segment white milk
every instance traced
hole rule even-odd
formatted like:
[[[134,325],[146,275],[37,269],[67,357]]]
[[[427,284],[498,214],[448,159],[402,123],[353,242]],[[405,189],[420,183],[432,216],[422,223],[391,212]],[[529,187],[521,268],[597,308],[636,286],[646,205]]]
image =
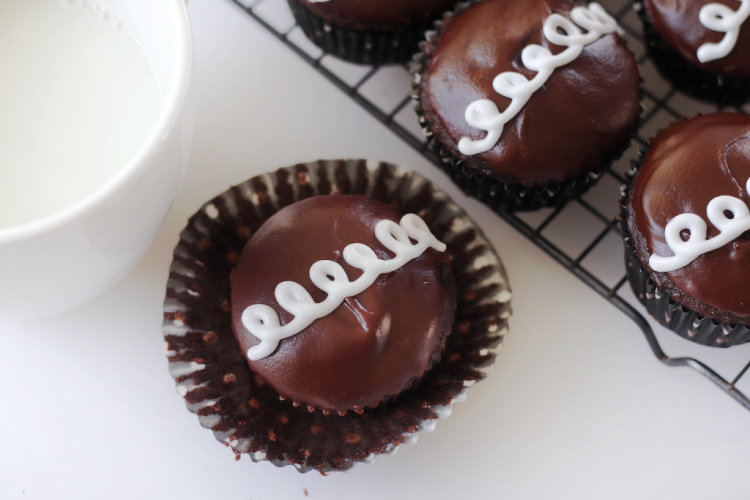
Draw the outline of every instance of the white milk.
[[[162,106],[162,98],[156,77],[145,54],[122,22],[103,11],[91,0],[0,0],[0,229],[33,221],[59,212],[91,194],[115,176],[134,156],[153,129]]]

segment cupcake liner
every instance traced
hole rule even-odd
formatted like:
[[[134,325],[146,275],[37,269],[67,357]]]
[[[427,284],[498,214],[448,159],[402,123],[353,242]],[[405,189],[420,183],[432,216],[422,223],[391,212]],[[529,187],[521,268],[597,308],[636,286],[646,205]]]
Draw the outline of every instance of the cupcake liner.
[[[644,27],[644,37],[649,55],[660,73],[676,88],[696,98],[709,101],[721,105],[741,105],[750,98],[750,80],[739,79],[719,75],[699,68],[686,61],[674,48],[670,46],[656,30],[648,18],[646,11],[642,4],[636,4],[638,14]]]
[[[431,56],[427,52],[428,45],[441,34],[445,22],[483,0],[472,0],[458,3],[453,11],[446,12],[442,19],[436,20],[433,24],[434,29],[428,31],[424,34],[425,40],[419,43],[420,51],[413,55],[409,73],[413,74],[411,98],[422,130],[427,139],[428,148],[439,155],[441,162],[440,167],[463,192],[480,200],[494,210],[517,211],[526,211],[535,210],[545,207],[556,207],[583,194],[598,181],[604,171],[623,155],[636,135],[640,122],[640,113],[635,122],[628,137],[601,165],[570,180],[560,183],[541,186],[527,186],[520,184],[510,184],[494,179],[465,165],[438,141],[430,124],[426,118],[421,103],[420,85],[423,73],[429,65]]]
[[[434,430],[436,420],[449,416],[455,403],[463,401],[469,388],[487,377],[507,329],[511,295],[503,265],[489,242],[461,208],[454,204],[447,195],[419,175],[385,163],[338,160],[301,164],[256,177],[232,188],[205,204],[189,221],[174,252],[164,307],[163,331],[167,344],[170,372],[190,411],[239,457],[245,453],[254,461],[268,460],[278,466],[294,465],[300,472],[315,470],[324,473],[349,469],[358,462],[371,463],[379,454],[395,452],[399,444],[415,442],[418,432]],[[397,207],[404,213],[419,213],[436,237],[447,243],[457,290],[457,309],[452,334],[448,337],[442,357],[418,382],[392,400],[358,414],[328,415],[280,400],[279,394],[249,369],[232,332],[229,277],[248,238],[277,210],[301,199],[324,194],[364,194]]]
[[[750,341],[750,328],[742,323],[733,324],[708,317],[672,299],[669,293],[659,288],[638,257],[632,236],[629,232],[627,206],[630,188],[635,174],[640,168],[648,148],[644,146],[639,153],[639,158],[632,161],[634,167],[626,176],[627,184],[623,186],[620,207],[620,226],[625,247],[625,263],[628,280],[634,294],[652,317],[661,325],[671,330],[687,340],[706,346],[727,348]]]
[[[368,64],[377,65],[407,62],[418,48],[418,43],[422,38],[422,33],[429,26],[429,22],[417,22],[407,30],[381,31],[364,31],[340,27],[311,12],[300,0],[287,0],[297,23],[308,38],[324,51],[347,61],[359,64]]]

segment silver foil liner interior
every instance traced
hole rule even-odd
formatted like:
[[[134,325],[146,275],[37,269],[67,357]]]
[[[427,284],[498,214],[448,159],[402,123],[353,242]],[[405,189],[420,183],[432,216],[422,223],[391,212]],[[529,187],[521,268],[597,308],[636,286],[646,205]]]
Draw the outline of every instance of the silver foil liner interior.
[[[237,456],[247,455],[254,461],[268,460],[278,466],[292,465],[301,472],[316,470],[323,474],[348,470],[359,462],[371,463],[380,454],[395,452],[400,444],[416,442],[417,434],[434,430],[437,420],[449,416],[455,403],[465,400],[469,388],[483,380],[491,370],[509,324],[511,292],[502,262],[479,228],[444,192],[417,174],[390,164],[360,160],[337,160],[300,164],[253,178],[215,197],[191,217],[174,252],[164,305],[163,327],[170,372],[189,410],[197,415],[201,425],[212,430],[218,440],[232,449]],[[325,194],[363,194],[398,207],[402,213],[418,213],[437,237],[447,244],[456,283],[458,304],[453,329],[441,358],[418,382],[394,399],[362,414],[326,415],[279,399],[279,395],[249,368],[232,333],[229,276],[246,242],[267,218],[281,208],[301,199]]]

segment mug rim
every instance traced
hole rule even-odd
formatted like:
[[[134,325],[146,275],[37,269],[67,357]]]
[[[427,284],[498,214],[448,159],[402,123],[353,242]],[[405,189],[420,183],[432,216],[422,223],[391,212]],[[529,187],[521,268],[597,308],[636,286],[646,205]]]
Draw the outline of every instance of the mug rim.
[[[176,76],[173,84],[167,89],[163,106],[156,123],[151,132],[135,154],[116,175],[90,194],[64,209],[48,216],[29,222],[0,229],[0,245],[21,241],[48,232],[65,225],[91,210],[111,196],[132,177],[149,163],[150,157],[154,156],[166,131],[171,129],[177,124],[180,114],[186,104],[193,75],[194,53],[191,28],[185,0],[169,0],[173,5],[176,12],[177,24],[175,32],[172,37],[177,49],[176,60]]]

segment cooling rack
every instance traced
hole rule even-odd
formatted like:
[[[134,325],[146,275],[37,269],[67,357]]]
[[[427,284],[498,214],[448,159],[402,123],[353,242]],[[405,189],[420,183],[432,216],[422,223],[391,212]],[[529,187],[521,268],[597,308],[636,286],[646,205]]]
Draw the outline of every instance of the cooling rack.
[[[724,109],[696,101],[675,90],[661,78],[646,53],[641,27],[636,10],[641,6],[632,0],[599,0],[625,31],[624,37],[636,57],[643,80],[642,121],[632,146],[612,167],[603,172],[603,178],[588,192],[560,207],[527,213],[512,213],[496,210],[500,217],[614,306],[639,327],[657,359],[669,367],[689,367],[704,376],[750,411],[750,399],[736,386],[750,368],[750,361],[743,365],[734,378],[724,377],[697,357],[711,358],[714,366],[723,360],[705,350],[717,350],[707,347],[697,356],[671,357],[665,353],[650,321],[640,312],[641,308],[628,286],[623,261],[622,237],[617,219],[620,186],[624,183],[624,174],[629,168],[629,159],[634,158],[645,140],[670,123],[685,117]],[[295,21],[285,0],[231,0],[250,17],[429,161],[441,168],[441,160],[428,147],[411,105],[411,76],[406,65],[378,66],[353,65],[327,54],[307,40]],[[750,106],[725,110],[749,112]]]

